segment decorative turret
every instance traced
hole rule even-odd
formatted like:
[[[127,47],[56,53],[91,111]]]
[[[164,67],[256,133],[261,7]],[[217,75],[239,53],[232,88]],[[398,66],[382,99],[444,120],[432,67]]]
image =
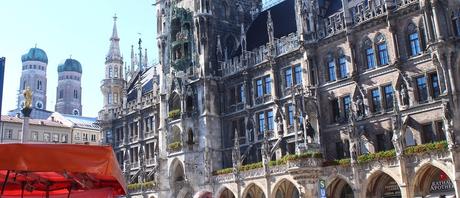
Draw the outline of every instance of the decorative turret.
[[[120,107],[122,102],[121,97],[123,93],[123,89],[125,85],[125,81],[123,78],[123,57],[121,56],[119,44],[120,39],[118,36],[116,23],[117,19],[116,15],[112,18],[114,18],[112,35],[110,38],[110,47],[108,53],[106,57],[105,68],[105,79],[102,81],[101,90],[104,96],[104,109],[107,110],[114,109]]]

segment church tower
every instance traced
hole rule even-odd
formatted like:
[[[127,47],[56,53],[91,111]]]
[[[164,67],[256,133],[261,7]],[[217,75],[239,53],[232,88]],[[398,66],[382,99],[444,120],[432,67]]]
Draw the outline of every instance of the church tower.
[[[56,100],[55,111],[56,111],[62,114],[70,114],[80,116],[82,115],[81,95],[82,91],[81,85],[82,67],[80,63],[76,59],[68,58],[63,63],[58,66],[58,83],[56,95]]]
[[[47,55],[44,50],[36,47],[30,49],[28,53],[24,54],[21,58],[22,62],[22,71],[19,91],[17,105],[17,109],[21,109],[24,102],[24,98],[22,92],[26,87],[30,87],[33,93],[32,102],[33,107],[37,109],[46,109],[46,103],[47,79],[46,75],[48,60]]]
[[[125,82],[123,78],[123,58],[120,51],[119,42],[120,38],[118,36],[116,24],[117,17],[115,15],[114,18],[113,31],[110,40],[111,41],[110,48],[106,57],[105,66],[105,77],[102,83],[101,88],[104,98],[103,106],[106,111],[120,107],[122,104],[122,99],[123,89]]]

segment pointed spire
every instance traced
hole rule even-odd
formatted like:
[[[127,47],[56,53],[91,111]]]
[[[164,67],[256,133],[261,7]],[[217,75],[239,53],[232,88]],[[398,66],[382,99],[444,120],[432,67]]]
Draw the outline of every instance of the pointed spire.
[[[130,72],[133,72],[134,70],[134,66],[136,63],[136,59],[134,51],[134,47],[135,46],[131,45],[131,61]]]
[[[148,66],[148,58],[147,53],[147,49],[146,47],[144,54],[144,67],[147,68]]]
[[[139,61],[138,63],[139,71],[141,71],[142,73],[143,69],[142,61],[143,63],[142,58],[142,41],[140,37],[138,42],[139,48],[138,47],[139,51]]]
[[[116,14],[113,18],[114,18],[113,29],[112,35],[110,39],[111,42],[109,51],[107,55],[107,60],[120,60],[122,59],[120,51],[119,42],[120,38],[118,36],[116,23],[117,19],[117,18]]]

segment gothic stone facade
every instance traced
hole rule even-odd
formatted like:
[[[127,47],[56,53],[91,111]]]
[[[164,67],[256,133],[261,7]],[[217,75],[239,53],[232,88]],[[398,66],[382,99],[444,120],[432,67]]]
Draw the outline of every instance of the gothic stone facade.
[[[138,188],[132,188],[130,196],[139,197],[255,197],[318,197],[324,194],[328,197],[418,197],[444,195],[460,197],[459,167],[457,142],[460,129],[459,117],[460,69],[459,39],[460,35],[459,2],[447,0],[346,1],[332,0],[309,1],[305,0],[285,0],[263,11],[260,1],[163,0],[157,3],[157,21],[159,54],[160,60],[159,91],[150,102],[143,95],[132,104],[123,106],[119,112],[133,109],[140,122],[146,106],[154,106],[148,111],[157,116],[155,128],[150,128],[158,141],[153,154],[153,173],[139,168],[137,183],[153,179],[152,186],[145,183]],[[125,150],[125,162],[143,167],[145,163],[145,153]],[[106,116],[118,115],[117,123],[130,130],[129,114],[104,111]],[[309,158],[293,157],[281,163],[269,163],[270,160],[280,160],[284,156],[301,152],[322,153]],[[142,127],[135,127],[135,134],[125,132],[122,138],[125,144],[137,143],[132,138],[145,133]],[[110,123],[103,130],[112,132],[117,129]],[[240,165],[263,162],[246,169]],[[230,173],[218,170],[232,167]]]

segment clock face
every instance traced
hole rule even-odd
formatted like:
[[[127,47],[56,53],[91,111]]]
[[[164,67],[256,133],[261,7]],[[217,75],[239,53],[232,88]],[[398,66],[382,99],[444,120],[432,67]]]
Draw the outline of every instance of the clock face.
[[[43,107],[43,103],[40,101],[39,100],[36,104],[36,108],[38,109],[42,109]]]
[[[73,111],[73,115],[77,115],[78,117],[79,113],[79,110],[75,109]]]

